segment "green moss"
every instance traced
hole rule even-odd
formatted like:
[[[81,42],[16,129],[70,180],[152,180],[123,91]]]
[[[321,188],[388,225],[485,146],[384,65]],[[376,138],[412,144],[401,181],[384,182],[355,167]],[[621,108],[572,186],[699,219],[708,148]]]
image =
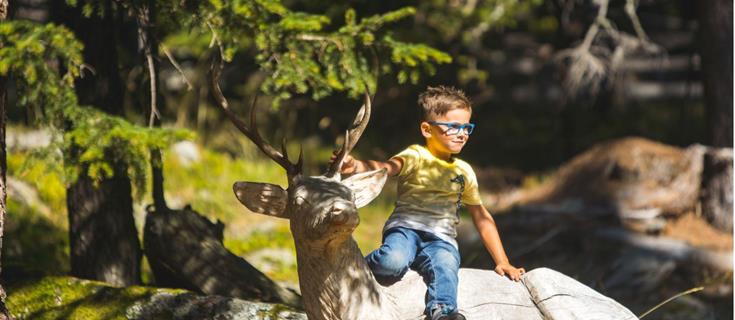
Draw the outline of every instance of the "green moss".
[[[266,310],[262,310],[258,312],[258,315],[260,319],[280,319],[281,317],[280,318],[281,313],[286,312],[298,312],[298,311],[290,307],[283,305],[272,305],[274,306],[270,309]]]
[[[147,319],[172,319],[178,305],[157,304],[155,297],[163,296],[192,301],[186,299],[198,299],[197,295],[185,290],[173,289],[165,289],[137,286],[119,288],[110,286],[105,283],[68,277],[59,277],[53,276],[17,283],[12,283],[6,288],[10,294],[6,301],[9,308],[16,319],[41,319],[126,320],[130,318]],[[259,309],[258,314],[258,319],[280,319],[279,315],[284,312],[299,312],[291,308],[276,304],[262,304],[254,307]],[[141,306],[148,306],[143,314],[140,313]],[[202,305],[205,309],[210,306]]]
[[[8,307],[17,319],[125,319],[126,309],[139,301],[144,301],[161,289],[134,286],[134,287],[117,288],[108,286],[101,282],[84,280],[68,277],[48,277],[9,286],[7,290],[10,294],[7,299]],[[185,292],[180,289],[173,292]]]

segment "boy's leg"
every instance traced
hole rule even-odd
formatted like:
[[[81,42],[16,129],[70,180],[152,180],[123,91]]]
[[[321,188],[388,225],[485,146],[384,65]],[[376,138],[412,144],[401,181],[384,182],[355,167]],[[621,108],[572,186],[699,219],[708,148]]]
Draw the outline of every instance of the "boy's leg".
[[[388,230],[383,237],[383,243],[381,247],[372,252],[365,257],[367,263],[378,281],[384,284],[388,284],[400,280],[407,271],[415,258],[419,241],[419,237],[414,230],[398,227]]]
[[[452,245],[431,235],[427,235],[423,238],[435,238],[424,242],[417,255],[416,260],[412,267],[416,269],[423,277],[427,285],[426,306],[425,313],[431,316],[433,309],[441,308],[441,313],[445,314],[449,314],[457,311],[457,300],[458,274],[460,262],[460,258],[458,250]]]

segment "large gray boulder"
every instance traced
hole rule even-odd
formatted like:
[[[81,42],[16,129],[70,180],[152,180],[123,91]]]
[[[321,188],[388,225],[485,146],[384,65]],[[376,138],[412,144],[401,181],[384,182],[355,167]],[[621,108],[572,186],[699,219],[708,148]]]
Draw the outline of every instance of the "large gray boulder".
[[[589,320],[600,319],[611,320],[638,319],[631,311],[615,301],[601,294],[572,278],[553,270],[546,268],[535,269],[525,274],[520,282],[515,282],[492,271],[462,268],[459,275],[460,280],[458,302],[460,311],[470,320],[493,320],[497,319],[510,320],[532,320],[536,319],[563,320],[572,319]],[[421,277],[411,270],[401,281],[384,288],[392,301],[402,301],[398,306],[401,319],[412,320],[423,319],[425,286]]]

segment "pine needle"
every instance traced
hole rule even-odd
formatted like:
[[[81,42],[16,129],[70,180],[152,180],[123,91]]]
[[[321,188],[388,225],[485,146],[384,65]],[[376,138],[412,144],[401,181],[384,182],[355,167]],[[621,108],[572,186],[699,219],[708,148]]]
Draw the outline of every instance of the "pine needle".
[[[704,289],[704,287],[697,287],[681,292],[673,296],[658,304],[641,315],[640,314],[639,319],[642,319],[649,314],[657,309],[673,300],[682,296],[686,295],[700,291]]]

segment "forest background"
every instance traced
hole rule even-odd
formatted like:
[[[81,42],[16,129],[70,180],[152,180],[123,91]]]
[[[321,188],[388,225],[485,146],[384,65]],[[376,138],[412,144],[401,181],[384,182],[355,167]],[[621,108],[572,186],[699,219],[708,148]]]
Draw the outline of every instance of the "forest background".
[[[523,223],[530,203],[558,203],[569,212],[580,200],[586,209],[593,201],[580,194],[573,202],[518,196],[559,179],[558,168],[584,173],[591,182],[599,172],[585,173],[578,156],[587,150],[617,152],[622,159],[639,159],[629,151],[638,148],[664,153],[697,144],[732,149],[732,3],[727,1],[540,0],[436,1],[389,3],[361,1],[57,1],[0,1],[0,100],[4,114],[3,171],[9,196],[0,225],[3,287],[7,287],[9,312],[20,318],[84,314],[94,303],[84,302],[82,293],[67,293],[81,300],[49,310],[38,297],[60,275],[103,281],[116,286],[157,285],[142,238],[147,214],[187,207],[224,224],[224,246],[284,286],[298,288],[293,245],[287,224],[248,213],[230,192],[236,179],[284,184],[286,175],[238,132],[223,112],[210,78],[223,62],[219,85],[230,107],[245,119],[253,102],[260,130],[269,142],[284,141],[290,154],[304,150],[306,174],[320,174],[358,108],[365,88],[374,95],[370,123],[354,152],[361,159],[385,159],[413,143],[419,143],[417,95],[431,85],[452,85],[465,91],[473,102],[476,129],[461,156],[476,167],[487,206],[507,225],[507,249],[524,267],[554,267],[613,297],[639,314],[663,299],[690,287],[705,286],[706,290],[668,305],[652,318],[732,318],[732,271],[692,270],[664,259],[634,272],[613,264],[629,258],[630,250],[585,247],[573,228],[514,238],[516,222]],[[668,235],[694,246],[732,254],[732,229],[717,227],[694,206],[662,215],[667,226],[643,234]],[[379,246],[380,232],[395,197],[390,184],[379,199],[361,212],[362,223],[354,234],[364,254]],[[466,266],[492,268],[470,239],[463,242],[463,260]],[[573,264],[560,262],[580,252],[595,252],[596,262]],[[126,310],[122,299],[113,299],[110,316]],[[655,161],[642,160],[641,172],[656,171]]]

